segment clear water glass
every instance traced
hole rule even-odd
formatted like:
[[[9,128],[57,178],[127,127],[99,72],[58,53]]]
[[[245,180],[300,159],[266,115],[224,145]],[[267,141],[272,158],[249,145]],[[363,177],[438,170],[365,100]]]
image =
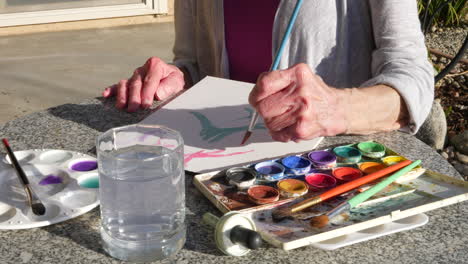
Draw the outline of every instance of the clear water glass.
[[[167,259],[175,255],[184,245],[186,236],[185,217],[185,193],[183,159],[183,139],[178,132],[162,126],[137,124],[111,129],[100,135],[97,140],[97,148],[100,188],[101,232],[103,247],[108,254],[115,258],[128,261],[143,262]]]

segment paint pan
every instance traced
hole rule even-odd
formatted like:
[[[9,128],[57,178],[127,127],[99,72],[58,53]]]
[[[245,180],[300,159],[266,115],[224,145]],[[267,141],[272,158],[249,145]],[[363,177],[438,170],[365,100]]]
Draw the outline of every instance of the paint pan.
[[[309,186],[309,189],[313,191],[322,191],[336,186],[337,182],[337,181],[334,177],[327,174],[319,173],[314,173],[306,175],[305,180]]]
[[[259,185],[254,185],[248,189],[247,193],[251,201],[259,205],[266,204],[280,200],[279,199],[279,194],[278,190],[274,188],[269,186]]]
[[[332,175],[339,181],[337,182],[346,182],[354,180],[363,176],[363,173],[358,169],[350,167],[341,167],[337,168],[332,171]]]
[[[341,146],[340,147],[336,147],[333,151],[336,155],[339,163],[351,164],[355,164],[361,160],[362,156],[361,152],[357,149],[352,147],[346,146]]]
[[[81,176],[77,179],[78,185],[84,188],[89,188],[94,189],[99,188],[99,175],[96,173],[89,173],[91,174],[86,174]]]
[[[303,175],[309,172],[310,170],[311,165],[311,161],[308,160],[299,156],[290,156],[283,158],[281,161],[284,166],[285,167],[295,175]]]
[[[320,169],[330,169],[335,167],[336,166],[337,158],[334,154],[328,151],[313,151],[308,154],[308,157],[310,161],[311,161],[315,168]]]
[[[358,148],[364,156],[371,158],[380,158],[384,156],[385,156],[386,148],[381,144],[374,142],[362,142],[357,145]]]
[[[387,166],[389,166],[405,160],[406,160],[406,158],[399,156],[389,156],[381,158],[381,161]]]
[[[256,164],[254,167],[258,174],[261,179],[272,182],[273,181],[278,181],[284,178],[285,167],[282,165],[276,162],[272,161],[267,161]]]
[[[363,162],[358,165],[360,170],[365,174],[370,174],[380,170],[386,167],[386,165],[381,163],[375,162]]]
[[[235,168],[231,168],[226,171],[226,176],[227,180],[230,185],[235,186],[240,190],[244,190],[247,189],[255,183],[256,178],[257,174],[255,170],[249,168],[237,167],[233,167]]]
[[[79,160],[77,161],[73,161],[75,162],[71,163],[70,168],[71,170],[80,172],[84,172],[96,170],[98,165],[97,166],[97,161],[93,160]]]
[[[299,197],[304,195],[308,192],[308,188],[307,184],[300,180],[294,179],[286,179],[278,182],[277,185],[281,197],[288,198]]]

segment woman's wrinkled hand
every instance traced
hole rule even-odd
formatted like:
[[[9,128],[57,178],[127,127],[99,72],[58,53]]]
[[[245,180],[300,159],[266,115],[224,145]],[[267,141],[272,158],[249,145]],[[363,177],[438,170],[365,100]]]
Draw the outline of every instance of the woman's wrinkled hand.
[[[314,74],[306,64],[298,64],[288,69],[261,74],[249,97],[249,102],[258,112],[263,117],[265,124],[274,140],[285,142],[294,141],[306,140],[321,136],[332,136],[346,132],[347,128],[347,123],[342,100],[336,88],[329,87],[318,75]]]
[[[167,64],[159,58],[155,57],[152,57],[147,60],[145,64],[135,70],[131,78],[126,80],[122,80],[118,83],[106,88],[102,94],[105,99],[116,95],[116,108],[123,109],[127,108],[127,111],[132,112],[136,111],[141,108],[144,109],[148,108],[152,105],[154,100],[163,100],[171,95],[181,91],[184,87],[184,75],[182,71],[175,66]]]

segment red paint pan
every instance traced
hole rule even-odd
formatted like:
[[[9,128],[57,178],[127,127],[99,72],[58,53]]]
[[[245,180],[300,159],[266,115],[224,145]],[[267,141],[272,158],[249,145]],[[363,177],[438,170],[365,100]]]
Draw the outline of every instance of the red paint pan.
[[[342,182],[346,182],[354,180],[363,176],[363,173],[358,169],[350,167],[339,167],[341,168],[337,168],[332,171],[332,175],[339,181]]]

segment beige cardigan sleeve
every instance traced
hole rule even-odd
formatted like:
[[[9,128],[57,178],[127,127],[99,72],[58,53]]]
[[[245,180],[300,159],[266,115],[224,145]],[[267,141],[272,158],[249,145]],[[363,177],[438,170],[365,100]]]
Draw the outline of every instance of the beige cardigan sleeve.
[[[362,86],[370,86],[378,84],[384,84],[392,87],[398,91],[406,103],[410,116],[410,121],[408,126],[405,130],[412,133],[416,132],[422,124],[427,116],[431,108],[434,95],[434,71],[427,57],[427,50],[424,41],[424,37],[420,29],[420,23],[418,19],[416,1],[402,0],[369,0],[373,30],[376,47],[372,55],[372,63],[371,68],[373,77]]]
[[[176,0],[174,4],[175,20],[175,43],[173,49],[174,57],[173,64],[180,68],[185,68],[191,76],[193,83],[199,82],[200,76],[197,64],[196,46],[195,31],[196,33],[195,24],[194,13],[196,10],[194,5],[196,0]]]

